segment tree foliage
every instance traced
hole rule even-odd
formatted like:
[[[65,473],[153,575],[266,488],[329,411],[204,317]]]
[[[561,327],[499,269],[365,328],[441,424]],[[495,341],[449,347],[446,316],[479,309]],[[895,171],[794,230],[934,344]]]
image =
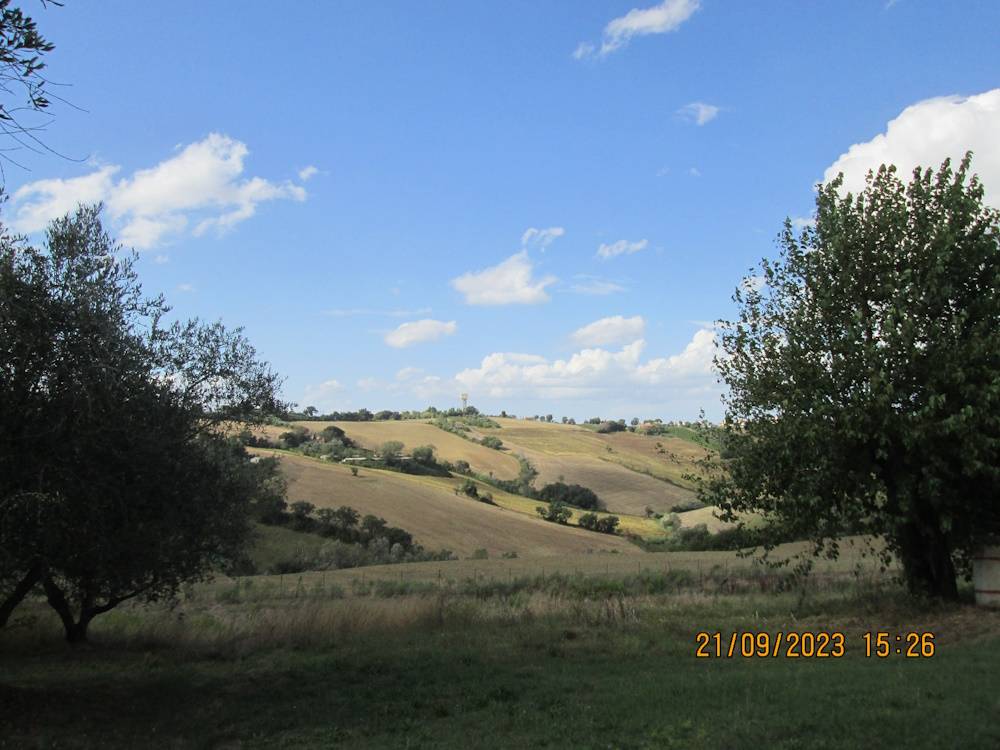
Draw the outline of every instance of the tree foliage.
[[[27,148],[33,150],[45,147],[36,134],[42,127],[27,123],[24,118],[25,113],[41,113],[49,108],[51,95],[47,89],[51,84],[43,75],[45,64],[42,57],[54,50],[54,46],[39,33],[36,22],[8,0],[0,0],[0,94],[12,100],[8,103],[0,102],[0,133],[17,144],[14,148]]]
[[[39,583],[64,622],[69,640],[83,640],[91,618],[134,596],[150,600],[172,595],[179,585],[239,560],[249,532],[248,503],[266,494],[264,469],[253,467],[239,442],[222,439],[214,425],[237,416],[252,420],[281,407],[276,396],[278,380],[239,332],[193,321],[164,326],[160,323],[168,310],[161,298],[145,299],[133,269],[134,257],[124,255],[103,229],[96,206],[51,223],[43,252],[0,230],[0,625],[4,624],[15,606]]]
[[[883,539],[901,562],[910,588],[936,596],[956,597],[956,575],[967,570],[968,558],[979,543],[1000,531],[1000,213],[983,205],[983,186],[970,171],[970,154],[955,171],[947,160],[938,171],[916,169],[907,185],[886,165],[869,176],[862,194],[842,196],[840,178],[818,189],[815,226],[796,233],[788,221],[780,237],[781,257],[762,263],[762,279],[748,279],[735,294],[740,319],[723,322],[717,365],[729,389],[724,434],[727,462],[702,488],[704,497],[728,513],[760,512],[787,533],[815,540],[817,551],[836,556],[839,534],[864,533]]]
[[[561,481],[545,485],[537,494],[537,498],[550,502],[556,501],[588,510],[603,510],[605,505],[596,494],[590,489],[577,484],[568,484]]]

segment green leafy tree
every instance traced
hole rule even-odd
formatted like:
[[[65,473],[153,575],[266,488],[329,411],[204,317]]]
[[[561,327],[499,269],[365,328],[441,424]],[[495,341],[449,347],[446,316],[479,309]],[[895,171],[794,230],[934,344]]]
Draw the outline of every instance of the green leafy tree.
[[[594,527],[595,530],[601,533],[610,534],[616,534],[620,520],[618,516],[611,515],[598,519]]]
[[[434,466],[436,463],[436,459],[434,453],[434,447],[430,445],[420,446],[413,449],[412,453],[412,457],[414,461],[420,464],[428,466]]]
[[[547,506],[536,506],[536,512],[545,520],[563,525],[567,524],[572,514],[571,510],[562,502],[557,501],[551,503]]]
[[[969,556],[979,544],[1000,530],[1000,212],[983,205],[983,185],[971,172],[968,154],[955,172],[947,160],[938,171],[916,169],[907,185],[887,166],[870,175],[862,194],[841,196],[841,178],[819,188],[814,225],[797,234],[788,221],[780,237],[781,257],[762,263],[762,279],[748,280],[736,291],[739,320],[723,323],[717,365],[729,389],[723,438],[728,457],[702,488],[704,498],[720,505],[728,515],[758,511],[786,533],[814,540],[817,553],[837,554],[839,534],[860,532],[882,539],[900,562],[911,590],[951,599],[957,597],[957,575],[968,570]]]
[[[133,269],[134,256],[124,255],[103,229],[96,206],[51,223],[43,252],[0,230],[0,626],[38,584],[59,615],[71,642],[84,640],[92,618],[131,598],[154,600],[174,594],[180,585],[239,562],[250,533],[250,503],[276,488],[263,488],[268,469],[254,466],[237,440],[224,440],[215,426],[234,417],[256,420],[283,407],[276,397],[279,381],[239,333],[193,321],[162,327],[163,299],[145,299]]]
[[[383,461],[387,464],[392,464],[396,462],[402,453],[405,445],[399,441],[388,441],[383,443],[379,451]]]

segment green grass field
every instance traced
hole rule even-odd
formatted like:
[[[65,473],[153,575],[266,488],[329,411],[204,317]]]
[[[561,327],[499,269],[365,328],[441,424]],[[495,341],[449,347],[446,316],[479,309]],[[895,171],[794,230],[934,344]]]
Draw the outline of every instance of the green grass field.
[[[538,588],[505,591],[487,588],[403,594],[390,590],[363,595],[333,585],[235,598],[205,587],[173,607],[129,607],[95,621],[91,646],[71,651],[60,642],[55,620],[40,606],[31,606],[0,638],[0,747],[118,747],[577,748],[993,748],[1000,742],[995,676],[1000,666],[1000,614],[963,606],[934,606],[911,602],[893,588],[856,586],[820,592],[708,594],[688,589],[657,594],[630,593],[628,576],[600,593]],[[838,631],[847,635],[847,655],[840,659],[694,658],[696,631]],[[870,630],[935,632],[937,652],[931,659],[865,658],[860,633]]]

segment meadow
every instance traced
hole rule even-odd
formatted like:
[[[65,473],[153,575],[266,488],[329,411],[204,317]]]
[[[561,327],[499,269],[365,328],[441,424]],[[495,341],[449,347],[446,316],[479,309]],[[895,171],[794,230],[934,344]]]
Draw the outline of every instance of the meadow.
[[[389,571],[342,571],[281,578],[254,577],[194,586],[172,604],[124,607],[95,621],[91,646],[68,651],[52,616],[35,603],[0,638],[0,747],[423,747],[744,748],[995,747],[1000,740],[995,691],[988,690],[1000,665],[1000,613],[910,600],[888,578],[854,578],[847,562],[835,565],[837,576],[805,583],[778,577],[770,590],[731,584],[754,581],[751,570],[733,577],[731,553],[689,553],[684,559],[649,554],[657,563],[638,573],[616,555],[593,555],[590,571],[541,574],[537,560],[485,561],[467,561],[386,568],[426,568],[429,575],[397,584]],[[843,631],[848,641],[844,658],[695,658],[695,635],[699,630],[731,632]],[[931,659],[865,658],[860,635],[871,630],[934,632],[938,651]],[[603,557],[627,567],[600,574]],[[586,560],[566,560],[567,568],[586,566]],[[432,572],[435,566],[449,571],[439,580]]]

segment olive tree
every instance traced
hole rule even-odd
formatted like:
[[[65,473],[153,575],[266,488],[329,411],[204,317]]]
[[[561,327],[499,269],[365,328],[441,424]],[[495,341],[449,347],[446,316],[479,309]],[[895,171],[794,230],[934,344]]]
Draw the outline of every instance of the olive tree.
[[[728,518],[747,512],[761,513],[787,535],[813,539],[816,552],[836,556],[839,537],[852,532],[884,540],[883,557],[896,556],[911,589],[947,599],[957,597],[957,577],[968,570],[969,556],[979,544],[1000,530],[1000,212],[983,204],[984,187],[970,171],[970,154],[955,171],[947,160],[938,171],[917,168],[906,185],[890,165],[870,174],[860,195],[843,194],[839,178],[817,190],[815,225],[796,232],[787,220],[779,239],[780,258],[762,262],[760,275],[746,279],[734,296],[740,310],[737,321],[720,321],[718,368],[728,389],[723,437],[729,459],[701,488],[704,498],[720,505]]]
[[[24,597],[39,585],[65,624],[69,641],[84,640],[91,619],[130,598],[155,599],[173,594],[179,586],[239,560],[250,532],[249,508],[269,478],[254,468],[240,445],[221,436],[215,425],[230,418],[258,419],[283,407],[276,397],[279,380],[240,332],[196,321],[162,324],[168,309],[161,298],[146,299],[133,269],[134,257],[123,253],[101,226],[99,207],[88,207],[51,224],[43,251],[0,229],[0,626]]]

